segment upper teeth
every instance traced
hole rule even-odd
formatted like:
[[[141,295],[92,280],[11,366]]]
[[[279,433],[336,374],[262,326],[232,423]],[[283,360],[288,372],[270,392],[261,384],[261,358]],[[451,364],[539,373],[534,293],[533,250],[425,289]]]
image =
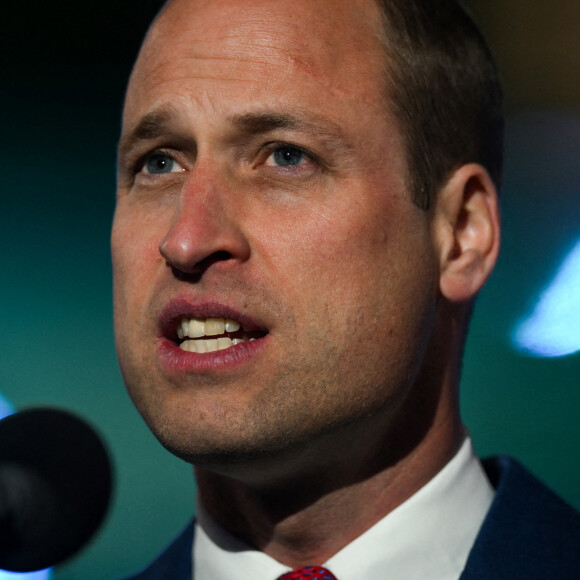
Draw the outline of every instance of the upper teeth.
[[[190,319],[183,319],[177,330],[177,335],[179,339],[190,338],[200,338],[206,336],[215,336],[223,334],[226,332],[235,332],[240,330],[240,324],[234,320],[219,318],[194,318]]]

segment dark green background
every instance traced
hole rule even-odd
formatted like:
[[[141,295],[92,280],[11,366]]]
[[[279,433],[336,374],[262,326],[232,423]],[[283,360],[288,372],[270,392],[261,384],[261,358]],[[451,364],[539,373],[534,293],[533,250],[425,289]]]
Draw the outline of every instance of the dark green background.
[[[108,240],[115,190],[115,149],[124,84],[142,34],[155,8],[155,2],[62,1],[30,2],[4,7],[1,22],[0,110],[2,115],[0,151],[0,238],[1,244],[0,391],[19,408],[35,405],[53,405],[67,408],[90,420],[109,443],[116,466],[116,489],[113,508],[97,539],[79,556],[55,572],[56,580],[117,578],[143,565],[193,514],[194,496],[190,468],[164,451],[145,428],[126,395],[117,369],[112,337],[111,278]],[[573,504],[580,507],[579,445],[580,355],[542,361],[520,354],[511,345],[509,336],[516,322],[526,313],[564,255],[580,236],[579,180],[580,118],[573,102],[527,102],[513,85],[509,92],[508,157],[504,205],[504,250],[497,270],[479,301],[467,350],[463,383],[463,411],[480,454],[506,452],[517,456]],[[502,15],[497,2],[474,2],[500,55],[508,54],[497,20]],[[503,55],[509,86],[511,60]],[[537,79],[546,94],[546,78]]]

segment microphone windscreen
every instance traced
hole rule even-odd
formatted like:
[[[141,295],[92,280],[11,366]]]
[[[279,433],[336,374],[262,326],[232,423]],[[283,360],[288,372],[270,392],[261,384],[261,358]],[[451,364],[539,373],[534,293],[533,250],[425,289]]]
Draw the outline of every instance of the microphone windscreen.
[[[65,411],[53,409],[30,409],[7,417],[0,422],[0,568],[16,572],[28,572],[53,566],[72,556],[88,542],[104,519],[111,498],[112,470],[107,451],[99,437],[84,421]]]

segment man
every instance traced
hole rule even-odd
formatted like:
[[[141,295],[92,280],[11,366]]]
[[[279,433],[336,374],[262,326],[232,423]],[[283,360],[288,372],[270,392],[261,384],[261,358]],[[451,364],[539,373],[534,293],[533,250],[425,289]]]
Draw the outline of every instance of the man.
[[[146,37],[128,86],[119,151],[118,201],[112,234],[116,339],[121,367],[130,395],[152,431],[168,450],[195,466],[199,497],[198,520],[140,578],[278,578],[293,568],[323,565],[339,580],[391,578],[580,578],[574,547],[580,537],[579,517],[511,461],[490,463],[487,476],[475,457],[458,413],[458,386],[462,349],[473,301],[493,268],[499,248],[498,190],[501,171],[501,93],[487,49],[471,22],[452,0],[172,0],[165,6]]]

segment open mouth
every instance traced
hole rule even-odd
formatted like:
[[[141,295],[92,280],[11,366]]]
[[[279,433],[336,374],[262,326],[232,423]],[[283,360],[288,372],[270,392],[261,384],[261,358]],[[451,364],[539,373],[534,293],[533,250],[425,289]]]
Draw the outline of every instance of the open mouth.
[[[244,343],[256,340],[266,335],[267,331],[244,329],[240,323],[234,320],[225,318],[183,318],[177,328],[177,342],[182,350],[194,353],[208,353],[228,349]]]

